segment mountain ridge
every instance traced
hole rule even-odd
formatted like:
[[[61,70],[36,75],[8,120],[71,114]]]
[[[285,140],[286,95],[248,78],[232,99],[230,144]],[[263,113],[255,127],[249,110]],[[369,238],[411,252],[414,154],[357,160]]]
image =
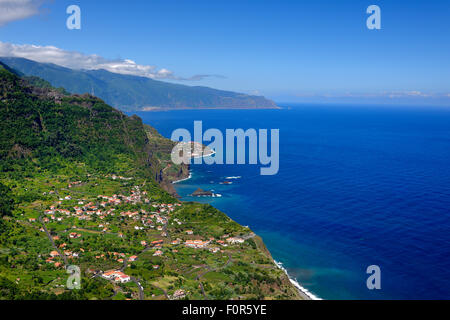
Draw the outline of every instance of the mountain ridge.
[[[61,87],[72,93],[80,94],[89,93],[102,99],[108,104],[123,111],[143,111],[185,109],[275,109],[279,108],[274,102],[261,96],[255,96],[229,91],[215,89],[203,86],[190,86],[166,82],[143,77],[113,73],[103,69],[95,70],[76,70],[49,63],[41,63],[23,58],[0,57],[2,62],[24,75],[39,77],[47,81],[54,87]]]

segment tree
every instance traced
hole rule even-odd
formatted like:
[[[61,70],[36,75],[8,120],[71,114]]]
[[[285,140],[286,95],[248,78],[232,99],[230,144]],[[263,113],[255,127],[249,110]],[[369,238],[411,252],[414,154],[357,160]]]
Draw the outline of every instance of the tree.
[[[6,216],[10,216],[11,215],[14,208],[15,202],[12,196],[12,193],[10,189],[6,186],[1,183],[0,184],[0,217]]]

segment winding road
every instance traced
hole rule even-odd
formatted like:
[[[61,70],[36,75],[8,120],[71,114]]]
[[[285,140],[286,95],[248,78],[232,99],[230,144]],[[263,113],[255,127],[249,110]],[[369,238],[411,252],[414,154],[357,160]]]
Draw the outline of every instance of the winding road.
[[[206,295],[203,284],[200,279],[210,272],[214,272],[222,270],[229,266],[232,262],[232,260],[231,253],[227,252],[228,258],[227,262],[221,267],[216,268],[212,269],[212,268],[208,266],[205,268],[209,269],[198,275],[197,274],[196,280],[199,281],[199,284],[203,295],[206,301],[208,298]]]

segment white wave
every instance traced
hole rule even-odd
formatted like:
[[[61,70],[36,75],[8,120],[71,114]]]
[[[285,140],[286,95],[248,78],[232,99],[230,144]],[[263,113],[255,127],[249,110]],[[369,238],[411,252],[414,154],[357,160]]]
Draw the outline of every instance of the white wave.
[[[172,184],[174,184],[184,181],[188,180],[192,178],[192,173],[189,173],[189,176],[186,178],[178,180],[172,182]]]
[[[206,155],[202,153],[202,155],[196,155],[191,157],[192,159],[203,158],[211,157],[215,154],[217,153],[213,150],[212,149],[210,154],[206,154]]]
[[[292,278],[288,273],[286,269],[284,268],[282,263],[275,260],[274,260],[276,265],[282,270],[285,272],[289,279],[292,284],[302,293],[307,296],[312,300],[323,300],[305,288],[300,285],[297,280]]]

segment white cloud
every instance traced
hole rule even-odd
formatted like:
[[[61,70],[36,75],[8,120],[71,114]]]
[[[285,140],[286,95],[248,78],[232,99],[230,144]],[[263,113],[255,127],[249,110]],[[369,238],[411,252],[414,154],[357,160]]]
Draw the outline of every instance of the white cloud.
[[[43,2],[42,0],[0,0],[0,27],[8,23],[13,21],[25,19],[29,17],[33,16],[39,13],[39,8]]]
[[[135,61],[128,59],[119,59],[113,60],[105,58],[95,54],[89,55],[74,51],[68,51],[52,46],[42,46],[26,44],[22,45],[0,42],[0,57],[19,57],[43,63],[52,63],[61,66],[73,69],[97,70],[102,69],[115,73],[139,76],[155,79],[190,80],[201,80],[208,77],[222,77],[217,75],[196,75],[186,78],[177,76],[171,71],[164,68],[159,69],[154,66],[137,64]]]
[[[397,98],[414,97],[418,97],[427,98],[432,97],[436,97],[439,95],[433,94],[424,93],[420,91],[407,91],[405,92],[391,92],[386,94],[390,97],[388,98]]]
[[[303,98],[309,98],[313,97],[320,98],[320,97],[327,98],[384,98],[396,99],[401,98],[445,98],[450,97],[450,94],[434,93],[426,93],[419,91],[385,91],[387,92],[371,93],[355,93],[347,92],[342,94],[340,93],[336,93],[332,94],[328,93],[321,94],[311,93],[299,93],[295,94],[296,97]]]

